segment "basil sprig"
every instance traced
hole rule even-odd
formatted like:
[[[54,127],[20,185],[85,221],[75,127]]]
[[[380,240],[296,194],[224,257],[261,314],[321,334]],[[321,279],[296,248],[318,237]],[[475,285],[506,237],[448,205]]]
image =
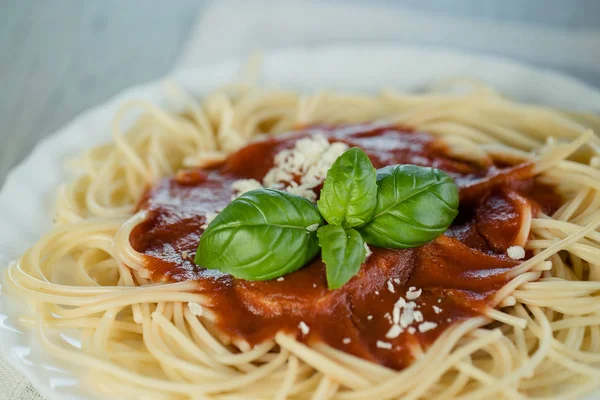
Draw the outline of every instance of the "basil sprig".
[[[351,148],[337,158],[328,172],[318,203],[319,211],[329,224],[346,227],[352,227],[359,226],[370,220],[377,204],[376,170],[372,165],[367,155],[358,148]]]
[[[299,269],[316,256],[319,250],[316,228],[324,223],[315,205],[307,199],[289,193],[271,189],[257,189],[243,194],[222,210],[203,233],[195,258],[195,263],[208,269],[216,269],[242,279],[253,280],[265,280],[279,277]]]
[[[270,189],[261,189],[248,192],[234,200],[212,221],[201,237],[195,260],[196,264],[209,269],[216,269],[246,280],[261,280],[277,278],[300,268],[317,255],[321,248],[329,288],[334,289],[342,286],[357,274],[366,257],[365,243],[380,247],[397,248],[415,247],[427,243],[445,232],[458,213],[458,189],[450,177],[440,170],[412,165],[397,165],[375,170],[366,154],[358,148],[352,148],[339,157],[328,172],[317,207],[307,199],[286,192]],[[323,218],[330,224],[325,226]]]

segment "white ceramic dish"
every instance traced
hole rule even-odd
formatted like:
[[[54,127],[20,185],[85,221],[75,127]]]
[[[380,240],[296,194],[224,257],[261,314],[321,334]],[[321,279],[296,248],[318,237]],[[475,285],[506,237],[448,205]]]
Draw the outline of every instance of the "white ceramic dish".
[[[375,45],[360,45],[294,49],[265,54],[261,79],[265,85],[280,86],[306,91],[324,87],[348,90],[372,91],[385,87],[406,90],[416,90],[445,77],[465,76],[477,78],[489,83],[508,96],[525,101],[578,110],[600,111],[600,92],[574,79],[551,71],[538,69],[502,59],[434,49]],[[145,99],[161,104],[165,103],[160,81],[132,88],[106,103],[80,115],[77,119],[39,144],[28,158],[10,173],[0,193],[0,268],[16,258],[51,227],[52,205],[56,187],[65,178],[62,169],[64,160],[90,146],[110,140],[110,125],[112,117],[121,103],[133,99]],[[46,355],[36,343],[34,333],[20,326],[17,320],[18,306],[5,296],[0,296],[0,347],[9,361],[29,378],[37,389],[50,400],[75,399],[79,400],[96,398],[85,390],[81,380],[65,365]],[[176,73],[173,78],[194,94],[201,95],[235,78],[244,60],[231,60],[222,63]],[[600,398],[600,391],[588,398]]]

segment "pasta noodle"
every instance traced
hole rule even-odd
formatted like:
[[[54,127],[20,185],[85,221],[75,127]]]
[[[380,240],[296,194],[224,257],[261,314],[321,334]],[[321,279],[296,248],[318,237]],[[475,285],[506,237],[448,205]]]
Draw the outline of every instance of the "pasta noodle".
[[[229,87],[206,96],[202,103],[172,85],[168,91],[184,109],[169,111],[139,100],[122,105],[114,120],[112,143],[90,149],[71,164],[85,172],[59,188],[54,228],[5,271],[6,292],[27,298],[35,307],[34,317],[23,316],[23,322],[33,327],[47,352],[85,370],[85,381],[94,390],[114,396],[149,399],[421,399],[466,399],[495,398],[520,399],[532,397],[575,398],[599,386],[600,375],[600,139],[569,115],[552,109],[512,102],[483,86],[463,95],[434,92],[407,94],[385,90],[379,95],[347,94],[325,91],[310,95],[247,85]],[[533,159],[540,180],[553,184],[565,200],[555,215],[530,215],[531,232],[524,247],[535,255],[513,270],[513,280],[497,293],[496,308],[481,316],[450,327],[406,369],[397,371],[354,357],[322,343],[308,346],[285,333],[253,348],[224,344],[210,324],[216,317],[205,307],[201,318],[193,313],[189,304],[210,304],[211,299],[196,290],[196,282],[152,284],[144,272],[142,256],[129,243],[129,234],[145,217],[144,211],[133,214],[134,207],[148,185],[185,167],[211,165],[262,134],[277,135],[301,124],[376,121],[396,122],[443,138],[455,156],[484,166],[497,159],[511,164]],[[78,330],[82,348],[68,343],[59,333],[65,330]],[[133,111],[143,112],[131,127],[125,129],[123,121]]]

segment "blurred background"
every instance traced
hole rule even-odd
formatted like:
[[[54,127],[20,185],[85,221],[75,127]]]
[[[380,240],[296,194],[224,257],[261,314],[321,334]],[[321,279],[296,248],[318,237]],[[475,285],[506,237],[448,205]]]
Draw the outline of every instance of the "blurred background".
[[[126,0],[81,1],[77,0],[0,0],[0,186],[11,168],[25,157],[38,142],[71,120],[80,112],[103,102],[127,87],[162,77],[174,68],[184,68],[232,57],[244,57],[256,50],[333,43],[378,42],[443,47],[505,57],[566,73],[600,89],[600,0],[453,0],[341,1],[266,1]],[[8,383],[8,389],[0,390],[0,399],[40,399],[34,389],[2,360],[0,355],[0,383]]]
[[[596,86],[600,86],[600,0],[413,0],[348,2],[278,1],[214,2],[191,0],[115,0],[93,1],[63,0],[0,0],[0,185],[11,167],[21,160],[41,138],[56,130],[82,111],[106,100],[125,88],[163,76],[180,61],[181,65],[214,62],[226,57],[243,56],[255,49],[337,42],[379,41],[460,48],[465,50],[503,55],[565,72]],[[186,61],[185,50],[194,53],[192,62]]]

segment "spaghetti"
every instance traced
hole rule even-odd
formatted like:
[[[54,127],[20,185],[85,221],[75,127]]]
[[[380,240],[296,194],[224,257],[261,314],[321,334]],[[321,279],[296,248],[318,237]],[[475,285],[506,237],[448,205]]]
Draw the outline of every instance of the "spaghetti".
[[[115,396],[150,399],[413,399],[476,399],[490,396],[513,399],[532,397],[575,398],[598,387],[600,367],[600,140],[578,123],[555,110],[512,102],[483,87],[461,95],[435,93],[403,94],[386,91],[376,96],[322,92],[310,95],[245,86],[214,92],[201,103],[171,87],[185,107],[183,112],[165,111],[145,102],[126,103],[117,114],[113,128],[113,143],[91,149],[78,158],[76,166],[86,172],[59,189],[55,228],[7,269],[5,279],[7,291],[35,302],[35,315],[22,320],[33,326],[48,353],[85,369],[87,381],[95,390]],[[147,188],[187,167],[212,168],[261,134],[275,135],[311,124],[352,124],[382,120],[426,132],[445,144],[451,157],[476,165],[489,165],[493,162],[509,166],[529,162],[538,183],[552,185],[562,201],[550,214],[539,210],[527,218],[529,234],[524,247],[531,256],[511,269],[508,282],[495,293],[491,308],[448,327],[406,367],[398,371],[351,355],[323,342],[306,343],[283,331],[252,346],[239,342],[227,343],[214,323],[217,318],[210,309],[211,298],[199,291],[195,280],[154,283],[143,254],[131,246],[130,236],[149,217],[145,211],[133,212]],[[81,350],[69,344],[57,333],[71,328],[81,333]],[[121,121],[130,111],[144,111],[126,134]]]

